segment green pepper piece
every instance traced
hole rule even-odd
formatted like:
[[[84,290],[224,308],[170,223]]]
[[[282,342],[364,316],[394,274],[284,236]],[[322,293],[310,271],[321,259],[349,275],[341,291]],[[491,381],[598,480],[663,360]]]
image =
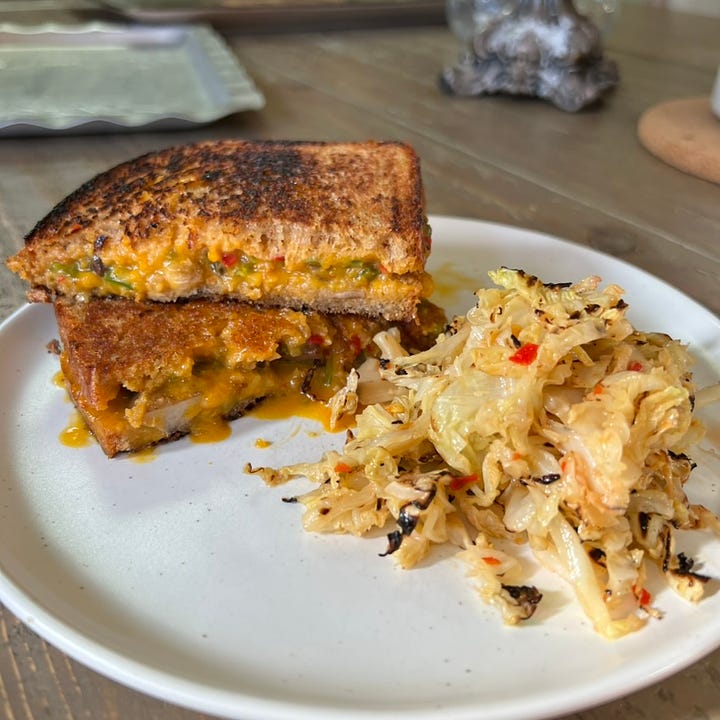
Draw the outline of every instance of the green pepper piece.
[[[378,276],[380,271],[374,262],[361,260],[354,260],[347,263],[347,268],[351,270],[355,279],[370,282]]]
[[[51,272],[68,277],[77,278],[79,275],[79,262],[68,263],[54,262],[50,266]]]
[[[255,259],[244,255],[241,255],[233,269],[233,275],[240,277],[246,277],[256,271],[256,263]]]
[[[106,269],[104,277],[104,282],[129,290],[133,290],[132,284],[128,282],[125,278],[118,277],[118,272],[122,272],[121,268],[111,267]]]

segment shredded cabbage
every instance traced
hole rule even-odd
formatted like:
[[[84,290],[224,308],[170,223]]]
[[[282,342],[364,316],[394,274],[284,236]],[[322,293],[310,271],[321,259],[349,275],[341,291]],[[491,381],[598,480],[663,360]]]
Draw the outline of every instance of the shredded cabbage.
[[[611,639],[639,629],[649,617],[660,616],[646,587],[646,562],[655,562],[673,589],[692,602],[701,599],[707,578],[693,569],[693,561],[675,550],[674,529],[708,528],[720,535],[720,521],[709,509],[690,503],[683,488],[694,466],[687,453],[702,436],[702,426],[693,415],[695,389],[691,372],[692,358],[685,346],[665,334],[637,332],[627,319],[622,289],[612,284],[601,289],[599,277],[589,277],[575,284],[548,284],[522,271],[501,268],[489,273],[497,288],[478,290],[476,304],[465,317],[457,318],[431,349],[408,357],[390,331],[379,334],[375,342],[388,353],[381,362],[351,375],[346,386],[331,403],[334,418],[357,409],[363,390],[376,400],[361,411],[342,451],[328,452],[320,462],[273,468],[248,468],[273,485],[303,475],[320,486],[296,499],[305,505],[304,527],[309,531],[361,534],[394,523],[386,549],[406,569],[418,563],[434,544],[454,544],[482,598],[498,607],[505,622],[514,624],[531,616],[543,596],[537,588],[523,583],[523,569],[513,551],[519,543],[527,543],[540,563],[563,577],[571,587],[597,632]]]

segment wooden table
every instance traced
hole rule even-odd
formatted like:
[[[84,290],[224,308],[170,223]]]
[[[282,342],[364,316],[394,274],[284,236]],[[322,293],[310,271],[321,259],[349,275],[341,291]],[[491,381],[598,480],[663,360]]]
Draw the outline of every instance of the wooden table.
[[[0,140],[0,249],[3,256],[20,247],[24,235],[52,205],[90,176],[118,162],[159,147],[198,139],[221,137],[339,139],[398,138],[412,142],[421,156],[430,213],[480,218],[544,231],[613,254],[668,281],[717,313],[720,309],[720,187],[677,171],[648,154],[636,141],[636,122],[644,109],[666,99],[709,95],[717,65],[720,21],[648,7],[627,6],[608,42],[610,56],[618,60],[623,82],[599,109],[572,115],[540,102],[499,98],[476,100],[446,98],[437,91],[439,68],[455,59],[459,48],[445,27],[388,28],[324,33],[244,35],[230,32],[227,38],[268,99],[264,111],[234,116],[209,127],[169,134],[149,133]],[[151,718],[177,720],[203,716],[154,700],[101,677],[48,645],[3,608],[0,612],[0,717],[15,720],[47,718]],[[579,720],[708,718],[720,720],[720,650],[663,683],[607,705],[572,716]],[[25,302],[23,285],[2,266],[0,270],[0,319]]]

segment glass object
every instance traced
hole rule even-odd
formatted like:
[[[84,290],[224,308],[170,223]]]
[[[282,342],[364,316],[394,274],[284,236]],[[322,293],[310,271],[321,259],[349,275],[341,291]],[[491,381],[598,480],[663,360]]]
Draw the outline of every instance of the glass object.
[[[462,41],[467,42],[476,34],[484,29],[494,19],[511,12],[515,4],[515,0],[446,0],[446,13],[448,24],[453,33]]]
[[[490,22],[496,18],[509,14],[518,4],[519,0],[446,0],[446,15],[449,27],[455,35],[464,42],[468,42],[473,36],[487,27]],[[592,20],[603,36],[608,35],[619,10],[621,0],[574,0],[574,6],[578,12]]]

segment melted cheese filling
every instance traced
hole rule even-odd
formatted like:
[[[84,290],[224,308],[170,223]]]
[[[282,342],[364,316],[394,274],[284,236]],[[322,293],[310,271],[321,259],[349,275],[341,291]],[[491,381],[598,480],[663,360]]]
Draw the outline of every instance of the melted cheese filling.
[[[226,434],[226,420],[234,418],[252,402],[267,397],[298,397],[306,393],[319,399],[326,399],[343,385],[346,376],[341,360],[331,354],[322,366],[306,361],[280,359],[248,371],[219,366],[202,368],[187,378],[169,378],[166,382],[146,391],[133,393],[119,386],[117,396],[103,408],[94,407],[85,402],[71,378],[69,370],[66,374],[70,391],[86,420],[96,433],[108,437],[122,437],[127,448],[138,449],[175,435],[186,434],[206,439],[222,439]]]
[[[337,294],[356,291],[375,297],[401,298],[419,293],[426,296],[432,291],[430,277],[425,273],[394,275],[387,272],[374,260],[357,259],[329,266],[310,259],[302,268],[289,268],[281,257],[270,260],[261,260],[236,253],[225,253],[211,260],[206,254],[194,255],[172,251],[161,261],[151,262],[147,259],[135,258],[107,264],[98,258],[87,258],[69,263],[52,263],[48,271],[47,286],[59,288],[64,294],[90,293],[98,295],[117,295],[138,300],[158,300],[188,296],[198,293],[235,296],[255,301],[280,292],[302,298],[315,298],[319,292]]]
[[[323,401],[328,399],[344,385],[348,370],[369,338],[362,339],[354,332],[361,327],[351,320],[344,327],[348,335],[335,336],[330,346],[319,334],[307,337],[306,353],[298,357],[282,356],[274,360],[252,366],[228,366],[225,361],[228,356],[219,349],[216,359],[196,358],[187,373],[181,376],[169,375],[160,381],[156,380],[140,391],[132,391],[119,383],[105,402],[92,404],[84,395],[72,374],[72,367],[65,352],[60,357],[65,384],[82,415],[102,445],[120,443],[124,449],[136,450],[174,436],[188,434],[200,440],[222,440],[230,433],[226,421],[244,413],[254,402],[266,398],[295,398],[308,397]]]

